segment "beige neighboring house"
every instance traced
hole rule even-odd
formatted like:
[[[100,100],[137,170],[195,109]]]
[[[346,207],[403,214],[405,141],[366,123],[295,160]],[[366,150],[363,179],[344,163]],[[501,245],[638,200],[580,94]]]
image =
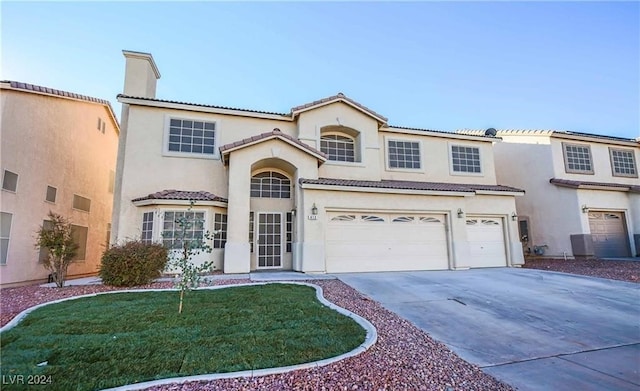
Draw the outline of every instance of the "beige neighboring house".
[[[498,180],[506,182],[525,190],[527,195],[516,200],[520,230],[525,253],[557,257],[623,257],[640,256],[640,181],[638,175],[638,162],[640,158],[640,140],[564,131],[540,130],[498,130],[496,135],[504,141],[495,145],[494,152]],[[460,131],[465,134],[482,134],[482,131]]]
[[[516,198],[524,192],[497,182],[493,156],[495,137],[464,135],[389,125],[386,117],[341,94],[292,108],[287,114],[173,101],[155,98],[156,82],[161,76],[151,54],[125,51],[126,65],[124,91],[117,99],[123,105],[121,139],[118,162],[114,208],[114,241],[134,238],[173,245],[177,227],[175,219],[191,212],[205,223],[190,230],[195,237],[205,230],[222,230],[213,242],[213,253],[200,255],[200,260],[210,259],[224,273],[243,273],[255,270],[292,270],[317,273],[369,271],[436,270],[522,265],[523,255],[515,219]],[[196,202],[192,210],[187,212],[191,200]]]
[[[49,275],[40,262],[40,253],[34,246],[37,228],[42,225],[50,210],[71,219],[74,230],[74,236],[80,247],[75,261],[69,268],[69,277],[95,274],[99,268],[101,256],[107,245],[110,231],[119,131],[119,125],[108,101],[29,84],[3,80],[0,84],[1,114],[0,130],[2,190],[0,194],[1,227],[0,234],[0,285],[6,286],[46,280]]]

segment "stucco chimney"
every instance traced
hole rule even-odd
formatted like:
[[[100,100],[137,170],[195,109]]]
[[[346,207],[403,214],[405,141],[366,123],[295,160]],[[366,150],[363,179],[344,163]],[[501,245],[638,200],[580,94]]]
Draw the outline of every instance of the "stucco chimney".
[[[126,59],[125,78],[123,94],[128,96],[150,98],[155,98],[157,81],[161,76],[151,54],[147,53],[123,50],[123,54]]]

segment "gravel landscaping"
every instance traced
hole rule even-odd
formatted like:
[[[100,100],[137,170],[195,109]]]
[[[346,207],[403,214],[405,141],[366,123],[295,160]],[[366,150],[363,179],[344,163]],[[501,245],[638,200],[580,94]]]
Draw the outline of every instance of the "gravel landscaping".
[[[154,387],[148,390],[169,391],[212,390],[430,390],[513,390],[513,388],[484,373],[476,366],[464,361],[442,344],[434,340],[409,322],[386,310],[378,303],[363,296],[347,285],[337,280],[315,280],[308,282],[322,286],[326,299],[369,320],[378,330],[378,341],[371,349],[357,356],[319,368],[253,378],[227,379],[205,382],[194,382]],[[18,313],[31,306],[44,302],[66,297],[104,291],[112,291],[117,289],[99,285],[66,287],[61,289],[33,286],[2,289],[0,301],[2,317],[1,324],[5,324]],[[249,280],[216,280],[211,285],[246,283]],[[138,289],[172,287],[170,282],[153,284]]]
[[[568,260],[560,259],[542,258],[540,259],[527,259],[523,267],[526,268],[560,272],[574,274],[617,280],[640,283],[640,259],[637,261],[609,261],[597,259],[579,260]]]

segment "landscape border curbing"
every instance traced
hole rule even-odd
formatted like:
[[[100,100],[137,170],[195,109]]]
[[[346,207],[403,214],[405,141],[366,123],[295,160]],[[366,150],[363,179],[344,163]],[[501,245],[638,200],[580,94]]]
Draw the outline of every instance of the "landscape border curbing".
[[[324,297],[322,288],[315,284],[293,281],[266,281],[260,282],[202,287],[198,290],[208,290],[230,288],[242,286],[249,286],[275,284],[291,284],[308,286],[316,289],[316,297],[321,303],[343,315],[351,318],[366,330],[366,334],[364,342],[354,349],[344,354],[317,361],[289,366],[232,372],[197,375],[169,378],[131,384],[103,390],[104,391],[119,391],[140,390],[154,386],[199,381],[208,381],[222,379],[249,377],[254,377],[285,373],[297,370],[316,368],[328,365],[350,357],[356,356],[364,352],[374,345],[377,340],[377,330],[368,320],[329,301]],[[28,314],[41,307],[66,301],[108,294],[121,293],[130,293],[156,291],[178,291],[174,288],[163,288],[161,289],[130,289],[95,293],[65,298],[44,303],[28,308],[20,313],[4,326],[0,328],[0,334],[18,325]]]

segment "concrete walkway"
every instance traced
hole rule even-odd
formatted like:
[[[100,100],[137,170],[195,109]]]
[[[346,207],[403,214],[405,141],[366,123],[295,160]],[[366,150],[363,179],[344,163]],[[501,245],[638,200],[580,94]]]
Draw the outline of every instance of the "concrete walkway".
[[[242,279],[249,279],[253,281],[295,281],[312,280],[335,279],[335,276],[326,274],[309,274],[300,272],[288,271],[260,271],[243,274],[216,274],[203,277],[203,281],[225,280]],[[87,277],[83,278],[65,280],[65,286],[90,285],[102,285],[102,280],[98,277]],[[172,281],[173,277],[162,277],[155,281],[162,282]],[[56,287],[55,283],[47,283],[39,285],[42,287]]]
[[[412,322],[436,339],[442,341],[465,360],[480,366],[486,372],[522,390],[640,390],[640,285],[632,283],[529,269],[498,268],[455,271],[339,274],[341,280]]]

